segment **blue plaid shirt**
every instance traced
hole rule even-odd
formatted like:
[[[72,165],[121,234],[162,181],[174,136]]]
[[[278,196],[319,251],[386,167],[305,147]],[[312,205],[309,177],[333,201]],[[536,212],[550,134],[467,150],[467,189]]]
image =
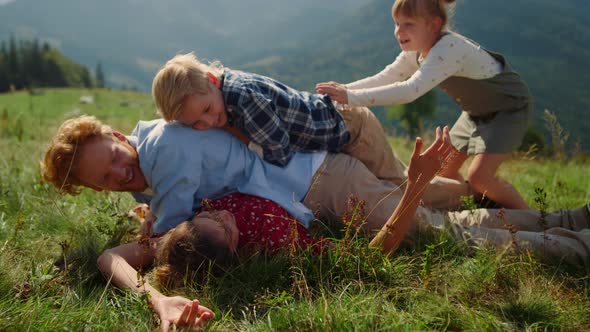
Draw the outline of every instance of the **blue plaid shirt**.
[[[241,130],[252,141],[260,146],[263,151],[263,159],[277,165],[284,166],[288,164],[295,151],[311,152],[325,150],[332,152],[338,152],[351,138],[342,115],[335,108],[330,98],[326,95],[313,94],[296,90],[265,76],[235,70],[231,70],[226,68],[222,77],[222,84],[221,88],[228,116],[229,124]]]

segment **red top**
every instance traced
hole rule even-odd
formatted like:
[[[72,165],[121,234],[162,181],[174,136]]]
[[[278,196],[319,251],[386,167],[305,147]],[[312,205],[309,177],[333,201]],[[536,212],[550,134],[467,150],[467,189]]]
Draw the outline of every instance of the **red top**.
[[[203,209],[210,211],[215,210],[227,210],[234,215],[239,233],[239,242],[238,247],[250,246],[250,245],[273,251],[281,249],[303,249],[313,246],[314,252],[319,253],[323,247],[329,245],[329,241],[321,238],[312,238],[306,229],[284,209],[273,201],[255,196],[239,193],[234,193],[219,199],[203,201]]]

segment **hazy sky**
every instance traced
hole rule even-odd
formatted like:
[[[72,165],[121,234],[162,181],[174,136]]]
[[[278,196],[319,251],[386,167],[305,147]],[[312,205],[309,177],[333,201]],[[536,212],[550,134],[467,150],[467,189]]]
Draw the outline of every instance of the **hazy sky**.
[[[12,2],[17,1],[15,0],[0,0],[0,5],[2,5]]]

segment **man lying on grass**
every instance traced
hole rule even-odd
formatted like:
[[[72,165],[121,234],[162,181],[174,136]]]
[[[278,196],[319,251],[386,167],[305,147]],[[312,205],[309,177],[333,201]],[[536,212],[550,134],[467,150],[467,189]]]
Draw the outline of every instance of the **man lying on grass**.
[[[44,177],[61,192],[76,194],[82,186],[96,190],[123,191],[131,192],[139,202],[150,202],[150,209],[156,217],[153,230],[158,235],[193,217],[204,198],[216,199],[235,192],[250,194],[274,201],[296,218],[306,228],[314,217],[310,209],[317,210],[317,216],[330,218],[342,216],[347,210],[348,196],[353,195],[366,203],[366,219],[360,231],[370,234],[378,232],[377,244],[384,235],[382,229],[402,200],[401,190],[389,182],[379,180],[359,161],[345,154],[313,153],[296,153],[287,167],[278,167],[263,161],[236,138],[221,130],[196,131],[174,123],[167,124],[161,120],[139,122],[132,135],[126,137],[92,117],[85,116],[66,121],[60,128],[47,152],[42,166]],[[458,237],[479,243],[485,240],[497,245],[506,245],[515,240],[521,241],[518,248],[545,248],[545,257],[555,257],[579,264],[588,264],[589,235],[584,230],[590,226],[590,215],[586,207],[570,211],[562,211],[546,214],[543,225],[539,224],[540,212],[527,210],[485,210],[440,213],[418,206],[415,213],[409,213],[407,208],[400,211],[411,215],[412,221],[406,224],[396,224],[391,236],[385,237],[385,251],[394,248],[397,239],[404,237],[410,225],[420,223],[436,226],[450,225]],[[188,317],[180,316],[187,299],[163,297],[150,287],[147,291],[157,295],[151,297],[155,308],[165,324],[174,323],[193,323],[198,315],[207,320],[213,313],[202,305]],[[141,261],[143,251],[131,246],[116,252],[127,259],[131,268],[123,279],[110,275],[117,286],[136,288],[137,280],[132,271]],[[122,263],[107,252],[100,265],[110,265],[113,271],[121,269]],[[519,231],[514,234],[505,229],[506,224]],[[418,200],[400,205],[417,204]]]
[[[132,242],[105,251],[98,259],[99,268],[116,286],[148,292],[155,309],[162,319],[163,329],[167,330],[170,323],[181,325],[202,325],[212,316],[212,312],[207,308],[200,306],[197,300],[190,301],[181,297],[167,298],[148,283],[137,279],[138,273],[136,269],[148,267],[156,260],[157,264],[156,275],[160,284],[170,288],[179,287],[187,276],[196,277],[201,276],[212,267],[215,274],[222,273],[228,266],[236,252],[246,250],[273,254],[282,250],[301,250],[310,249],[317,254],[329,249],[330,242],[321,238],[312,238],[304,227],[299,223],[284,209],[274,202],[254,196],[239,193],[235,193],[219,199],[207,201],[205,211],[196,214],[194,218],[175,227],[162,237],[153,237],[143,245],[138,242]],[[379,247],[385,252],[392,252],[398,246],[411,223],[412,218],[423,191],[442,164],[444,151],[450,148],[447,134],[446,140],[439,138],[428,150],[420,154],[422,142],[418,138],[415,150],[410,163],[408,183],[400,204],[393,214],[371,242],[371,246]]]

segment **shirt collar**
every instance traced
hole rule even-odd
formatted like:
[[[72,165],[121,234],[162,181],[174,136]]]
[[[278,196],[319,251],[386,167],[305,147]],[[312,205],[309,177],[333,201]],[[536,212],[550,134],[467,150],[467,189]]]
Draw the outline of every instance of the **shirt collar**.
[[[127,140],[133,148],[137,150],[138,144],[138,137],[136,136],[128,135],[130,136],[125,136]]]
[[[138,144],[138,138],[137,136],[129,135],[130,136],[125,136],[130,145],[136,150],[137,150]],[[147,195],[151,197],[155,196],[154,192],[153,191],[150,187],[148,187],[142,192],[140,193]]]

